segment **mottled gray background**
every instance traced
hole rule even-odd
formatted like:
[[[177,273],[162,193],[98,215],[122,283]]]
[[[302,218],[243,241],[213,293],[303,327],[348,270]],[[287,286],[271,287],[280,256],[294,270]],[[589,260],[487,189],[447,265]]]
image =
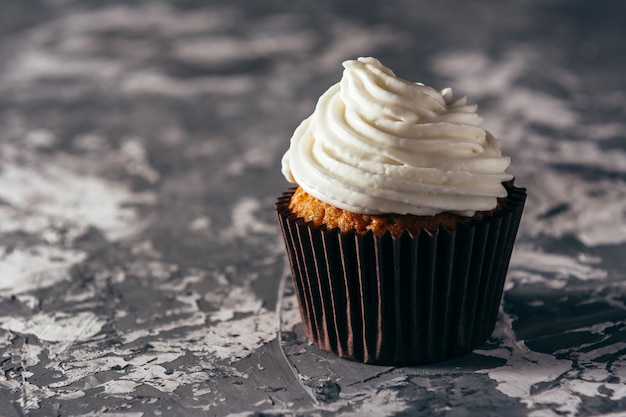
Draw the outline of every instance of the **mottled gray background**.
[[[310,415],[549,416],[622,416],[626,408],[626,260],[626,125],[625,121],[626,3],[611,1],[353,1],[117,1],[30,0],[0,2],[0,366],[0,416],[211,416]],[[373,367],[339,360],[310,346],[302,336],[273,207],[274,199],[287,185],[280,173],[280,159],[295,126],[311,112],[318,96],[341,76],[341,61],[364,55],[375,55],[401,77],[468,95],[513,160],[510,171],[530,191],[497,327],[490,341],[475,353],[441,364],[410,368]]]

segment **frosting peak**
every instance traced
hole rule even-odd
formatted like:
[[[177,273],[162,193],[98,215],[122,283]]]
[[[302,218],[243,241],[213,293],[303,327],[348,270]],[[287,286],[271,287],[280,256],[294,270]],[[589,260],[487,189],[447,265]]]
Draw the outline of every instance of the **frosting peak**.
[[[511,159],[501,155],[498,139],[481,127],[483,119],[476,114],[477,105],[468,105],[465,97],[454,98],[450,87],[439,91],[419,83],[413,83],[396,77],[393,71],[374,58],[369,57],[344,62],[343,76],[340,82],[332,86],[320,97],[313,114],[302,122],[295,131],[282,161],[282,171],[287,180],[300,186],[308,193],[334,206],[354,212],[370,214],[390,213],[426,215],[448,212],[469,216],[478,211],[494,209],[498,198],[508,195],[501,183],[513,177],[505,171]]]

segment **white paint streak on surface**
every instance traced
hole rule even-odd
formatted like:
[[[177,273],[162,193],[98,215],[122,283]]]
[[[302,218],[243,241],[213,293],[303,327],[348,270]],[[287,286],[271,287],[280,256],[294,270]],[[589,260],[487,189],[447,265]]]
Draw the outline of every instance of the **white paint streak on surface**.
[[[85,259],[86,255],[83,251],[52,246],[39,245],[26,249],[16,248],[7,252],[6,248],[0,247],[0,295],[12,295],[24,293],[31,290],[46,288],[69,279],[68,271],[71,266]]]
[[[132,380],[135,385],[132,390],[141,383],[146,384],[162,392],[171,393],[181,386],[192,385],[197,383],[206,382],[211,376],[205,371],[194,372],[176,371],[169,372],[164,366],[151,364],[145,366],[132,368],[128,373],[119,380],[115,381],[109,381],[109,385],[110,389],[118,389],[122,393],[120,388],[117,388],[118,384],[123,387]]]
[[[134,74],[126,75],[120,86],[124,92],[134,94],[157,94],[172,97],[182,98],[191,96],[195,94],[218,94],[241,95],[251,91],[254,87],[254,83],[252,78],[247,76],[233,77],[207,76],[191,80],[180,80],[152,70],[145,70],[143,71],[138,71]]]
[[[119,331],[119,335],[125,343],[131,343],[145,337],[155,337],[162,333],[182,327],[195,326],[199,326],[205,324],[206,320],[206,315],[201,312],[196,312],[194,313],[180,318],[176,320],[170,320],[156,325],[151,321],[148,323],[137,323],[137,326],[130,331],[126,332]],[[158,319],[158,317],[153,317],[153,319]]]
[[[0,222],[3,231],[16,231],[24,228],[30,232],[42,232],[48,228],[54,228],[58,225],[66,225],[73,228],[97,227],[111,240],[118,240],[136,231],[134,227],[138,220],[135,210],[124,205],[133,201],[133,194],[122,185],[108,182],[100,178],[80,174],[51,163],[34,169],[20,166],[16,164],[6,164],[0,172],[0,199],[4,200],[11,208],[0,213],[4,215]]]
[[[188,229],[193,232],[205,232],[209,230],[211,225],[211,220],[209,217],[205,216],[201,216],[196,218],[189,223]]]
[[[84,391],[80,390],[76,390],[74,391],[67,391],[63,392],[61,391],[57,392],[56,397],[57,398],[61,400],[73,400],[84,397],[86,395]]]
[[[104,392],[108,394],[116,395],[131,394],[140,384],[136,382],[128,380],[112,380],[106,382],[103,384]]]
[[[262,311],[263,301],[255,296],[248,287],[235,287],[222,291],[205,293],[204,300],[220,305],[220,309],[210,314],[211,321],[218,321],[225,322],[233,319],[236,313],[257,313]]]
[[[560,238],[572,234],[589,247],[608,244],[620,244],[626,242],[626,224],[623,220],[626,197],[626,189],[618,179],[605,178],[593,180],[586,180],[573,173],[558,173],[547,169],[539,174],[528,174],[533,184],[522,222],[521,232],[533,237],[544,235]],[[556,207],[564,207],[563,211],[546,218],[544,216]],[[575,204],[583,200],[585,204]]]
[[[275,312],[263,309],[256,314],[242,318],[214,324],[209,327],[192,331],[186,335],[185,340],[173,341],[167,341],[171,346],[180,345],[193,352],[213,354],[216,358],[235,361],[246,357],[256,349],[275,338],[277,330]]]
[[[5,336],[5,340],[0,340],[0,346],[7,346],[12,345],[7,349],[7,353],[3,356],[18,360],[21,366],[26,369],[36,365],[40,362],[40,356],[44,349],[42,346],[33,344],[24,344],[23,346],[17,347],[11,344],[11,340],[15,335],[9,332],[4,332]]]
[[[476,351],[482,355],[506,359],[506,364],[496,368],[476,371],[487,375],[498,383],[497,389],[509,397],[518,398],[527,405],[530,410],[544,409],[551,410],[555,404],[549,395],[544,396],[542,391],[535,393],[532,389],[543,383],[556,383],[560,376],[571,370],[572,365],[571,361],[557,359],[550,355],[532,351],[513,339],[506,338],[500,348],[494,350]],[[579,398],[559,387],[560,395],[566,395],[566,404],[580,404]],[[576,416],[568,410],[568,416]],[[520,349],[521,345],[525,349]]]
[[[539,248],[528,244],[516,244],[511,261],[506,283],[508,289],[514,286],[535,283],[545,284],[549,288],[557,289],[565,287],[569,280],[573,278],[583,281],[598,281],[606,279],[608,275],[608,271],[589,265],[594,263],[592,258],[589,262],[583,257],[573,257],[565,255],[545,252]]]
[[[52,397],[56,394],[50,388],[33,384],[28,381],[20,381],[18,386],[14,389],[21,391],[22,395],[18,398],[17,402],[24,410],[32,410],[39,409],[41,400]],[[0,378],[0,384],[4,383]]]
[[[176,57],[187,62],[212,66],[222,66],[229,63],[241,61],[243,57],[250,59],[270,56],[270,55],[304,51],[310,48],[315,42],[313,35],[296,28],[283,31],[259,33],[257,37],[240,39],[229,36],[220,36],[197,39],[182,40],[175,43],[173,52]]]
[[[24,334],[32,334],[45,341],[54,342],[76,342],[86,340],[100,331],[105,322],[90,312],[84,312],[73,314],[68,314],[60,312],[51,314],[39,313],[25,319],[17,317],[0,317],[0,326],[7,330]]]
[[[372,395],[363,400],[353,411],[340,413],[341,417],[359,417],[363,416],[382,417],[390,417],[409,409],[409,405],[403,400],[397,397],[397,392],[394,390],[382,389],[377,391]]]
[[[232,238],[233,236],[242,237],[246,236],[251,233],[257,233],[276,234],[276,226],[272,224],[263,221],[257,217],[255,213],[261,209],[262,205],[257,199],[246,197],[237,202],[235,206],[232,210],[232,226],[222,231],[223,238]]]
[[[506,364],[496,368],[477,371],[487,375],[498,383],[497,389],[509,397],[518,398],[528,407],[532,416],[556,415],[572,417],[579,415],[581,405],[586,397],[609,398],[614,401],[623,400],[626,396],[626,388],[623,382],[626,375],[626,360],[619,358],[609,361],[605,367],[597,367],[598,360],[604,355],[613,355],[626,347],[624,343],[605,345],[601,340],[575,347],[568,355],[571,360],[557,359],[555,356],[529,350],[512,332],[512,317],[501,312],[507,324],[496,327],[496,336],[501,337],[503,341],[500,348],[492,350],[476,351],[484,355],[506,359]],[[610,326],[625,326],[626,322],[601,324],[596,327],[603,328]],[[569,331],[591,331],[595,328],[581,328]],[[570,348],[559,352],[564,356]],[[498,329],[504,333],[498,335]]]
[[[142,144],[140,138],[131,136],[125,138],[122,144],[120,151],[121,155],[123,155],[123,164],[126,168],[129,174],[138,176],[144,179],[149,183],[154,184],[158,182],[160,178],[160,174],[155,169],[150,166],[146,149]]]

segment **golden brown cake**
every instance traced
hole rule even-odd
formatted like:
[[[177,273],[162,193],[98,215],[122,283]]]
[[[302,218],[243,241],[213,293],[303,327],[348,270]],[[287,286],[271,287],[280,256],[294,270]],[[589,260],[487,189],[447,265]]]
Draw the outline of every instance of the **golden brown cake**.
[[[392,213],[384,214],[361,214],[338,208],[322,201],[305,192],[302,188],[298,187],[291,198],[289,208],[293,214],[302,218],[307,222],[311,222],[318,227],[324,225],[328,230],[336,228],[345,233],[353,230],[360,235],[370,231],[380,237],[388,231],[394,236],[398,236],[405,231],[415,236],[423,229],[431,233],[435,233],[442,226],[450,231],[455,229],[457,223],[468,224],[474,220],[480,221],[485,214],[490,214],[500,209],[503,199],[498,199],[498,206],[491,211],[477,212],[473,217],[467,217],[445,212],[429,216],[404,215]]]

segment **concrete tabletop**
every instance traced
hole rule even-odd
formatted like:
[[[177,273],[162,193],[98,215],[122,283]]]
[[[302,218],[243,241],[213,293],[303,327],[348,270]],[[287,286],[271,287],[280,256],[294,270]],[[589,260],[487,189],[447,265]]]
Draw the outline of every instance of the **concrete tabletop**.
[[[474,2],[442,1],[174,1],[25,0],[0,2],[0,365],[0,416],[87,416],[92,417],[313,415],[318,416],[626,416],[626,59],[626,3],[575,0]],[[315,348],[303,336],[274,207],[275,198],[289,186],[280,173],[280,160],[298,123],[312,112],[317,97],[341,77],[341,61],[367,55],[377,57],[401,77],[467,95],[512,160],[510,171],[529,193],[495,331],[486,345],[468,355],[438,364],[400,368],[365,365],[336,358]]]

